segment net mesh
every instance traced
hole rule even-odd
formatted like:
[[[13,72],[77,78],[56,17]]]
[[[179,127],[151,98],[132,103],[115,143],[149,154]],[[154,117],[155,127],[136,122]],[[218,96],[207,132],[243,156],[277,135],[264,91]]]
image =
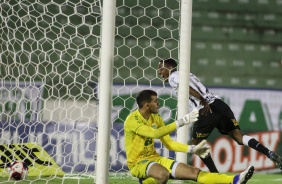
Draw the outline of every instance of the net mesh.
[[[101,28],[102,1],[96,0],[21,0],[5,0],[0,2],[0,95],[1,145],[0,153],[3,167],[14,159],[25,159],[30,162],[29,168],[35,169],[35,176],[43,173],[38,174],[31,157],[25,154],[40,148],[33,144],[23,145],[21,144],[37,142],[49,154],[37,158],[43,162],[50,156],[54,161],[68,176],[74,174],[85,177],[85,173],[93,173],[95,166],[97,107],[97,85],[99,74],[99,56]],[[281,76],[280,59],[282,50],[281,45],[281,0],[271,1],[250,1],[242,0],[238,1],[220,0],[214,1],[198,0],[193,2],[193,17],[191,59],[192,66],[191,70],[197,74],[203,83],[211,86],[246,87],[254,88],[259,87],[281,89]],[[136,108],[135,95],[138,90],[151,87],[158,92],[160,103],[160,113],[167,123],[175,119],[177,102],[170,89],[164,87],[155,70],[160,59],[171,57],[177,60],[178,56],[180,3],[178,0],[116,0],[116,11],[114,69],[114,79],[112,118],[113,125],[111,133],[110,170],[113,174],[128,171],[123,145],[123,123],[128,113]],[[175,155],[162,148],[159,141],[155,145],[161,154],[165,156],[173,157]],[[237,111],[241,112],[242,104],[252,98],[250,94],[240,105],[236,106]],[[273,113],[274,120],[281,119],[281,110]],[[275,109],[281,109],[278,104]]]
[[[23,160],[28,163],[30,171],[28,176],[62,176],[61,171],[70,174],[82,174],[94,172],[97,106],[97,100],[96,91],[99,72],[99,61],[101,12],[101,2],[97,0],[76,0],[66,1],[58,0],[50,1],[38,0],[26,1],[7,0],[0,2],[0,79],[0,97],[1,143],[2,167],[4,175],[6,166],[13,160]],[[37,148],[38,152],[31,154]],[[54,160],[48,164],[49,159]],[[49,154],[43,154],[44,150]],[[38,143],[40,147],[36,144],[28,143]]]

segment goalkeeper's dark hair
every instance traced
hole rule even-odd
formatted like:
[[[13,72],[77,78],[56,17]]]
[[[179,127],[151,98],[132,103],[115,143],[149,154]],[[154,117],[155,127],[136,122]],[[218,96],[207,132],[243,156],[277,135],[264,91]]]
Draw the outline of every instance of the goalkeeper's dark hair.
[[[152,98],[152,96],[157,96],[157,93],[155,91],[151,90],[144,90],[140,91],[137,95],[136,99],[138,107],[141,108],[143,107],[144,103],[148,103],[151,102]]]

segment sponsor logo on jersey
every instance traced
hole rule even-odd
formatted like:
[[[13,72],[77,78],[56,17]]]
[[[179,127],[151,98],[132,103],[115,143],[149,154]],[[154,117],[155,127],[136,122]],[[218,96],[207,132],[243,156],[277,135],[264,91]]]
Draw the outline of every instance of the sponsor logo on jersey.
[[[196,137],[199,138],[204,138],[209,136],[209,133],[200,133],[196,132]]]
[[[239,124],[239,123],[236,119],[232,119],[232,121],[234,125],[234,126],[238,126]]]

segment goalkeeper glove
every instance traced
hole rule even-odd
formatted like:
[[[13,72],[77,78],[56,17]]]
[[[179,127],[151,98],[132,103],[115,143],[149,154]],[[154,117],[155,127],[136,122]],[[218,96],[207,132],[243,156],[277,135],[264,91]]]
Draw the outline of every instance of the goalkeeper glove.
[[[187,125],[194,122],[198,120],[199,113],[199,109],[197,108],[195,109],[190,113],[181,118],[176,121],[177,128],[181,127],[185,125]]]
[[[188,153],[192,153],[197,155],[201,157],[201,158],[205,158],[210,152],[210,148],[211,150],[210,146],[207,146],[206,144],[206,140],[202,140],[198,145],[189,145],[188,149]]]

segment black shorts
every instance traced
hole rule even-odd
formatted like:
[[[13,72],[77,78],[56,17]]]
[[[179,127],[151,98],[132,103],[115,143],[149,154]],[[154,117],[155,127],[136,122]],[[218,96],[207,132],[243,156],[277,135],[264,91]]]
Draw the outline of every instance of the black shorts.
[[[192,133],[193,139],[205,139],[210,135],[214,128],[217,128],[220,133],[226,135],[231,131],[235,129],[240,129],[239,124],[235,118],[233,112],[230,108],[226,103],[219,99],[216,99],[213,103],[209,104],[212,111],[212,113],[209,113],[205,116],[200,113],[198,121],[194,123],[193,129]]]

